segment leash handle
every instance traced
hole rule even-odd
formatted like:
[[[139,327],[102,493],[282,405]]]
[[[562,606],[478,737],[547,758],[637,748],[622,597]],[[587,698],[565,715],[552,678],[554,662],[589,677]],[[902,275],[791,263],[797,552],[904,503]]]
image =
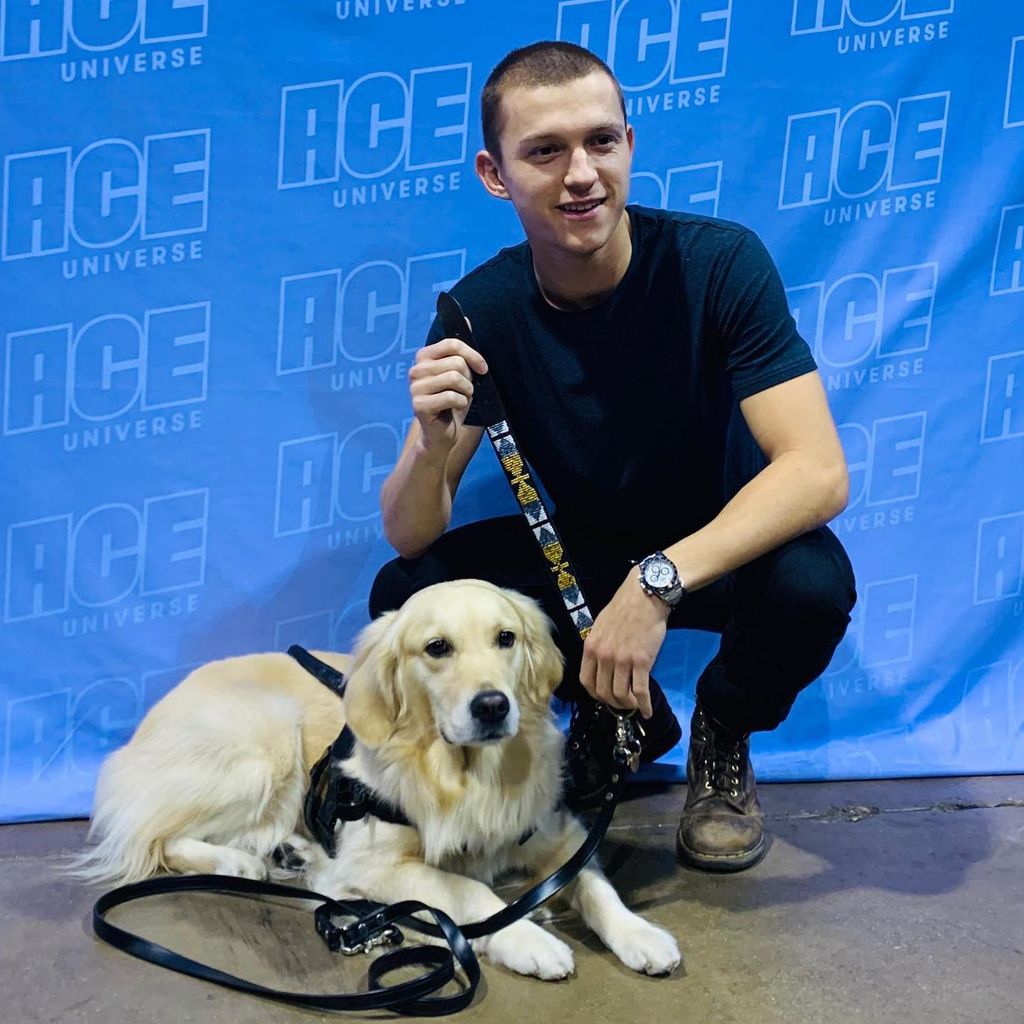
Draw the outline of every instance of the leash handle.
[[[503,404],[491,374],[479,375],[473,374],[474,392],[473,405],[485,426],[486,432],[514,496],[541,549],[567,611],[582,639],[586,638],[593,624],[593,619],[564,546],[542,498],[531,477],[529,468],[519,449],[518,443],[507,420]],[[437,313],[447,336],[456,337],[475,348],[471,329],[457,300],[447,292],[440,292],[437,301]]]

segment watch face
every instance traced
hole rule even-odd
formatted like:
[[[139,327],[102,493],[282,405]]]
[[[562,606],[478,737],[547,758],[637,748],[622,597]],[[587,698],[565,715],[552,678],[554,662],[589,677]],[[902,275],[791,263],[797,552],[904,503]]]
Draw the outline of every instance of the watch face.
[[[667,559],[655,558],[646,564],[643,569],[643,579],[648,586],[658,589],[665,588],[671,585],[675,574],[673,567]]]

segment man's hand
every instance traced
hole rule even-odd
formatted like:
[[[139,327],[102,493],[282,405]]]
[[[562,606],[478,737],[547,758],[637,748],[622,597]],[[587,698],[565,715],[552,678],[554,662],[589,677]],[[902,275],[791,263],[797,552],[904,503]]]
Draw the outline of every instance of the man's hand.
[[[420,426],[422,442],[425,447],[447,452],[454,447],[473,396],[472,372],[487,373],[487,365],[482,355],[459,339],[445,338],[418,351],[414,363],[408,373],[413,412]]]
[[[645,720],[652,715],[649,687],[649,673],[665,638],[670,608],[660,598],[644,593],[633,570],[627,577],[607,606],[599,613],[584,643],[580,680],[586,691],[597,700],[623,710],[639,709]]]

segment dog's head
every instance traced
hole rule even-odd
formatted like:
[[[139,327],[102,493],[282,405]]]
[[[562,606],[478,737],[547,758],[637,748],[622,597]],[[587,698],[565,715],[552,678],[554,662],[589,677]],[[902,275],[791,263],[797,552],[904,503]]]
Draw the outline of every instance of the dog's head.
[[[562,673],[563,659],[551,636],[549,621],[534,600],[483,581],[465,580],[434,585],[412,595],[400,609],[383,615],[366,627],[359,637],[345,699],[346,718],[359,739],[369,747],[380,747],[391,741],[410,740],[436,731],[450,745],[484,745],[516,735],[523,713],[544,713]]]

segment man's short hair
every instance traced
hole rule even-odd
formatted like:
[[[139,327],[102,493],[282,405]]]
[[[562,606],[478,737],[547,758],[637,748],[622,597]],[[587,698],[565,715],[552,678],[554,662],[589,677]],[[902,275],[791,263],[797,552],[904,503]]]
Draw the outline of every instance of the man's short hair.
[[[597,70],[607,74],[614,85],[619,98],[624,122],[626,121],[626,107],[621,87],[607,64],[589,50],[571,43],[555,41],[540,41],[512,51],[497,64],[488,78],[481,95],[481,116],[484,147],[498,163],[501,159],[500,134],[502,129],[501,100],[506,91],[513,88],[530,88],[540,86],[561,85],[587,76]]]

